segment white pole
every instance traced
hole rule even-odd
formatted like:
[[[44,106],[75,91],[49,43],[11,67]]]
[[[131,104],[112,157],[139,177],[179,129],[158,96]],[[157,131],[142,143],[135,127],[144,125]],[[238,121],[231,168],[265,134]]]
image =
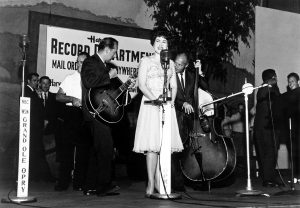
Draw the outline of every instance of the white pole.
[[[30,142],[30,105],[31,101],[29,97],[24,97],[25,85],[25,77],[26,55],[26,47],[28,46],[28,42],[27,35],[22,35],[20,44],[22,47],[22,81],[21,85],[22,89],[20,100],[19,117],[19,147],[18,170],[17,193],[17,197],[12,197],[8,199],[2,199],[1,202],[4,203],[24,203],[37,202],[36,198],[32,197],[28,197],[29,170]]]

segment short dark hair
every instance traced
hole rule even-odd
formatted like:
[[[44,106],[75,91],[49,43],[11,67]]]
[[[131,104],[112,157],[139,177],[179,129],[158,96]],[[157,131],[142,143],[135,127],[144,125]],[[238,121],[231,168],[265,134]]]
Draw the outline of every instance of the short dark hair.
[[[151,45],[154,45],[155,39],[158,37],[164,37],[169,43],[169,36],[170,38],[169,32],[165,29],[161,28],[157,28],[153,30],[152,29],[151,38],[150,36],[150,41]]]
[[[287,79],[291,78],[289,77],[293,77],[297,80],[295,81],[299,81],[299,75],[297,73],[293,72],[289,74],[288,73]]]
[[[45,79],[48,80],[50,81],[48,82],[51,82],[50,78],[47,76],[43,76],[40,78],[40,82]]]
[[[26,79],[27,80],[31,80],[34,76],[39,77],[39,74],[35,72],[27,74]]]
[[[80,56],[86,56],[87,59],[90,55],[88,54],[90,53],[85,52],[81,52],[77,55]]]
[[[98,46],[98,51],[101,51],[105,49],[103,48],[109,47],[107,48],[113,49],[115,46],[116,45],[118,44],[118,41],[115,39],[111,37],[105,37],[107,38],[103,38],[100,42]]]
[[[262,74],[262,78],[264,82],[265,82],[273,78],[276,74],[275,70],[273,69],[267,69],[263,71]]]
[[[189,55],[186,51],[182,50],[179,50],[176,52],[175,59],[180,56],[183,55],[185,55],[187,59],[187,61],[188,63],[190,58]]]

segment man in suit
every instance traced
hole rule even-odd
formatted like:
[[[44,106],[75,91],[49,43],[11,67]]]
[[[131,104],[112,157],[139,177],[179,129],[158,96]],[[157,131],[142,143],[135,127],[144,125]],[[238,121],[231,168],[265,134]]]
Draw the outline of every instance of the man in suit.
[[[39,96],[43,103],[44,108],[44,134],[53,134],[55,131],[56,122],[57,116],[57,112],[58,108],[56,100],[56,94],[49,91],[51,83],[51,79],[47,76],[43,76],[42,78],[41,76],[39,83],[40,83],[40,87],[38,91],[37,92]]]
[[[279,145],[278,133],[278,129],[275,122],[278,119],[275,119],[276,115],[275,108],[274,104],[275,104],[280,95],[279,89],[277,85],[277,76],[275,70],[271,69],[267,69],[262,72],[263,83],[271,84],[273,82],[272,87],[268,87],[260,88],[256,95],[257,104],[256,102],[256,115],[254,121],[254,139],[256,151],[258,157],[259,167],[259,172],[261,177],[263,181],[262,185],[266,187],[283,186],[284,184],[278,179],[278,175],[276,172],[276,165],[278,153]]]
[[[54,137],[44,137],[47,135],[54,135],[56,132],[57,119],[58,105],[55,98],[55,94],[50,92],[49,89],[50,89],[51,81],[49,77],[47,76],[42,76],[39,81],[39,88],[37,91],[38,95],[41,100],[43,104],[43,136],[44,134],[43,140],[43,144],[45,152],[45,157],[47,158],[46,150],[49,149],[49,145],[50,141],[53,145],[50,145],[54,147],[54,142],[55,142],[53,138]],[[48,161],[44,171],[46,176],[47,181],[51,182],[55,182],[55,179],[52,174],[50,168]]]
[[[82,191],[86,178],[88,163],[90,144],[89,135],[86,134],[84,124],[83,126],[82,102],[81,71],[84,60],[89,57],[89,53],[82,52],[78,54],[77,61],[77,69],[74,73],[67,76],[65,78],[61,84],[56,96],[57,101],[64,104],[64,110],[61,114],[61,135],[57,137],[56,142],[57,156],[57,160],[59,163],[59,172],[58,181],[55,187],[55,191],[62,191],[67,189],[72,179],[72,169],[73,171],[73,190]]]
[[[109,124],[104,122],[98,121],[93,118],[85,102],[83,102],[82,105],[84,118],[93,138],[93,145],[90,156],[90,160],[88,169],[86,185],[84,193],[89,196],[88,189],[95,185],[97,196],[115,195],[119,187],[111,185],[111,174],[113,155],[113,141],[111,133],[111,128]],[[82,90],[83,100],[86,100],[86,94],[89,89],[98,87],[104,90],[109,89],[112,78],[116,77],[117,73],[116,69],[110,69],[106,67],[106,62],[109,62],[115,55],[118,49],[118,41],[113,38],[109,37],[101,40],[99,44],[97,53],[85,60],[83,64],[81,74],[82,86],[83,86]]]
[[[188,140],[189,134],[192,129],[193,125],[194,108],[195,102],[194,98],[195,78],[196,67],[199,68],[199,78],[198,87],[201,87],[203,90],[208,88],[207,84],[202,76],[201,65],[200,61],[198,60],[191,65],[189,65],[189,61],[187,53],[183,52],[179,52],[176,56],[175,61],[175,66],[177,82],[177,93],[175,101],[175,107],[178,124],[180,134],[183,144]],[[184,179],[183,175],[181,171],[179,162],[181,157],[182,157],[181,153],[173,153],[172,156],[172,188],[176,191],[184,191]]]

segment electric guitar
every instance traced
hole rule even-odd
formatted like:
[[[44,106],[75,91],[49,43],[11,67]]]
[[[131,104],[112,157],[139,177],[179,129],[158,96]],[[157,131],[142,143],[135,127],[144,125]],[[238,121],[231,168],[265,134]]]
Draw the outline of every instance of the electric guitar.
[[[109,123],[115,123],[119,122],[122,118],[124,114],[124,104],[128,102],[131,98],[129,93],[125,93],[133,82],[137,76],[137,72],[136,74],[131,75],[128,80],[124,83],[118,78],[111,79],[111,83],[109,89],[105,90],[101,88],[91,88],[87,91],[87,95],[85,100],[87,105],[87,107],[91,114],[95,119],[99,121],[103,121]]]

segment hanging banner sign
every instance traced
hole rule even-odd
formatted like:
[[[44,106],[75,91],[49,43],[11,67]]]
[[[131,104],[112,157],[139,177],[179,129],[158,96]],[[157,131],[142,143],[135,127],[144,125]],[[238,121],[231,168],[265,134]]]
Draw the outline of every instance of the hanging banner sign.
[[[108,34],[100,33],[64,28],[49,26],[47,26],[46,62],[46,67],[45,74],[51,78],[51,84],[50,91],[57,92],[60,84],[68,74],[72,74],[77,68],[77,62],[76,64],[77,57],[80,52],[86,52],[93,56],[97,50],[97,46],[102,39],[106,37],[113,37],[120,43],[115,58],[111,61],[113,65],[115,65],[118,73],[118,77],[124,82],[128,79],[129,76],[137,72],[139,63],[142,57],[150,55],[154,52],[149,40]]]

